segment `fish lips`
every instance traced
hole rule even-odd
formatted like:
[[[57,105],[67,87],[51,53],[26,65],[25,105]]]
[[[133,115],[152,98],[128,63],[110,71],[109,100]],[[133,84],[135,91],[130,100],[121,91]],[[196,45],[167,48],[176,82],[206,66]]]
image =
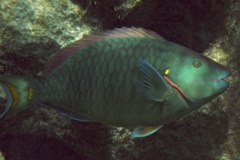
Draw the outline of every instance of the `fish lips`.
[[[213,79],[214,80],[209,80],[208,82],[212,83],[216,83],[218,87],[216,88],[218,88],[213,95],[209,95],[206,97],[198,98],[194,97],[196,98],[191,98],[187,96],[185,96],[191,103],[192,101],[192,106],[195,102],[197,104],[194,106],[200,106],[206,103],[207,102],[208,102],[223,92],[229,87],[229,82],[224,79],[227,79],[231,74],[232,73],[228,70],[225,71],[227,72],[224,72],[221,76],[221,77]]]
[[[218,83],[218,84],[220,87],[220,89],[218,90],[223,91],[229,87],[229,83],[226,79],[231,75],[231,73],[228,69],[228,71],[226,71],[224,75],[223,75],[219,78],[214,80],[214,82]]]

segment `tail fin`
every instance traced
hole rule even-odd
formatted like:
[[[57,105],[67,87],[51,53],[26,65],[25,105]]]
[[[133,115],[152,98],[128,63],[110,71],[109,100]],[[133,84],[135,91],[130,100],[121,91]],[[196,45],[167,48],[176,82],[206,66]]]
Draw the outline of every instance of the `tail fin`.
[[[29,82],[24,78],[15,76],[1,75],[0,78],[0,118],[4,117],[5,118],[10,116],[25,108],[26,108],[28,102],[32,97],[33,91],[31,87],[29,86]]]

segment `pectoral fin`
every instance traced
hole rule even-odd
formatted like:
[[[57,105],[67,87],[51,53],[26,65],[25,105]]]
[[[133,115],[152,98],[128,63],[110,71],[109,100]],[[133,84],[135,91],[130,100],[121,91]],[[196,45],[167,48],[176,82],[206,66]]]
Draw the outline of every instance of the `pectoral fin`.
[[[153,66],[144,60],[141,59],[140,62],[140,89],[146,99],[159,102],[163,102],[166,98],[167,97],[173,93],[174,93],[172,88],[164,79]]]
[[[131,135],[133,138],[139,138],[148,136],[154,133],[159,130],[159,129],[163,127],[163,125],[159,126],[140,126],[135,128]]]

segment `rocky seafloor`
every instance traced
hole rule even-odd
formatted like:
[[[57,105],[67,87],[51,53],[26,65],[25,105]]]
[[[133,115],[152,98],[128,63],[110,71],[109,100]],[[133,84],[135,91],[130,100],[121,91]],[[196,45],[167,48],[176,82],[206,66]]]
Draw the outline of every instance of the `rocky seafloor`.
[[[240,32],[240,0],[200,0],[196,1],[186,0],[177,0],[173,1],[163,0],[58,0],[51,1],[45,0],[1,0],[0,7],[0,74],[11,73],[17,75],[34,76],[42,70],[49,56],[61,48],[86,35],[99,31],[125,26],[135,26],[153,30],[169,40],[188,47],[204,54],[229,68],[232,72],[232,77],[227,80],[231,83],[229,89],[213,101],[180,120],[166,125],[156,133],[143,139],[133,139],[129,136],[131,128],[111,127],[96,123],[83,123],[70,120],[58,114],[55,110],[38,106],[32,106],[11,118],[0,122],[0,159],[12,160],[71,159],[87,159],[91,160],[120,159],[132,160],[136,159],[183,160],[240,160],[240,102],[239,98],[240,92],[239,82],[240,66],[239,42]]]

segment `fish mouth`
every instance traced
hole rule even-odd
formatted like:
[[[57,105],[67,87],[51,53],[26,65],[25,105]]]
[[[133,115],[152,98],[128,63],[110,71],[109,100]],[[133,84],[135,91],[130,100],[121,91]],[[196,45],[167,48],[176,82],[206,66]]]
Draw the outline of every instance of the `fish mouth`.
[[[228,72],[225,72],[225,74],[219,78],[217,79],[212,80],[217,83],[218,83],[218,84],[220,87],[219,91],[220,89],[221,91],[226,89],[226,87],[227,89],[230,83],[228,82],[230,79],[231,72],[230,71],[226,71]]]

